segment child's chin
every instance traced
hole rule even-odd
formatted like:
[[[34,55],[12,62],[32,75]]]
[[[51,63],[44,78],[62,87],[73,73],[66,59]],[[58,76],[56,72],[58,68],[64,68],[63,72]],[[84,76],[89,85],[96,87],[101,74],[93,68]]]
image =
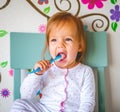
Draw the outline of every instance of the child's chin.
[[[62,59],[57,62],[61,64],[66,64],[67,61],[64,59]]]
[[[56,65],[62,68],[65,68],[67,64],[66,61],[58,61],[60,62],[55,62]]]

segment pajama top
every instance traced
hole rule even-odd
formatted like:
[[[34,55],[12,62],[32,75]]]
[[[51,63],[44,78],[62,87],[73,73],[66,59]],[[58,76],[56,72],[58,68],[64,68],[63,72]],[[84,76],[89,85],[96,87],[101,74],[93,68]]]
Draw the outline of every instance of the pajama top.
[[[29,74],[28,75],[24,80],[21,86],[21,90],[20,88],[21,94],[21,98],[26,99],[30,99],[36,97],[36,94],[39,89],[42,95],[39,101],[39,105],[43,105],[41,106],[45,109],[44,110],[39,112],[43,112],[86,112],[92,112],[94,111],[95,101],[95,86],[94,75],[92,70],[89,66],[79,63],[79,64],[72,68],[68,69],[62,69],[56,66],[55,64],[46,71],[43,75]]]

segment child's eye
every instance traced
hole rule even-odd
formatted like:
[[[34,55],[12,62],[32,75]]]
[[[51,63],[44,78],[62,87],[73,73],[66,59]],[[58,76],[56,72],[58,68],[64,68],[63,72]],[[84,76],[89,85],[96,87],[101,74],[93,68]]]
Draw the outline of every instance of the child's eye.
[[[58,40],[54,39],[51,39],[51,42],[56,42]]]
[[[68,41],[72,41],[72,39],[71,38],[67,38],[64,40]]]

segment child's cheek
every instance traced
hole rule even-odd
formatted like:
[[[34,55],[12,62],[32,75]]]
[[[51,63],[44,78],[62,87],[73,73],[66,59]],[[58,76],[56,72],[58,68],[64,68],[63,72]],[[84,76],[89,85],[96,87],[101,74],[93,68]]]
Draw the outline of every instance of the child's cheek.
[[[53,59],[56,55],[55,47],[54,46],[50,46],[49,49],[50,53]]]

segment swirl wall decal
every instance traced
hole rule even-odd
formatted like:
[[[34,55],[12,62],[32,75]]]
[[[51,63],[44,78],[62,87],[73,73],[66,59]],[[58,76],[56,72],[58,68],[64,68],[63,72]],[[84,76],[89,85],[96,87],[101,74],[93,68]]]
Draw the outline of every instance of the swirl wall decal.
[[[68,4],[68,8],[64,10],[58,7],[60,6],[57,5],[57,1],[59,0],[54,0],[54,2],[55,6],[58,11],[65,11],[69,12],[71,10],[72,6],[72,4],[70,0],[60,0],[60,4],[64,3],[66,1]],[[78,4],[77,9],[77,10],[75,14],[73,15],[77,16],[78,16],[78,15],[80,11],[80,1],[79,0],[75,0],[77,1],[77,6]],[[74,0],[74,2],[75,2],[75,1]]]
[[[49,16],[43,13],[39,8],[40,7],[38,7],[30,0],[26,0],[36,11],[48,19],[49,19]]]
[[[83,16],[78,17],[80,19],[88,18],[88,17],[97,16],[97,18],[93,20],[91,24],[92,28],[94,31],[98,31],[97,29],[99,29],[99,31],[107,31],[109,27],[110,22],[109,22],[109,19],[107,18],[107,16],[105,16],[104,14],[100,14],[100,13],[91,13],[91,14],[83,15]],[[98,19],[98,16],[102,17],[102,18]],[[105,21],[106,21],[106,24],[105,24]],[[100,22],[101,24],[99,24]],[[102,18],[104,18],[102,19]],[[103,20],[104,19],[104,20]]]
[[[55,8],[59,11],[64,11],[71,12],[71,11],[73,7],[74,6],[75,6],[74,13],[74,15],[78,17],[80,19],[84,19],[95,16],[97,17],[96,19],[92,18],[93,19],[91,24],[93,32],[94,31],[107,31],[109,27],[110,22],[109,21],[108,17],[103,14],[99,13],[92,13],[81,16],[77,16],[80,14],[80,7],[81,9],[80,4],[80,0],[73,1],[71,0],[55,0],[53,1],[54,3]],[[40,8],[42,7],[38,7],[37,2],[36,3],[31,0],[26,0],[35,10],[43,16],[47,18],[48,19],[51,17],[47,14],[49,13],[44,13]],[[61,8],[60,9],[60,5],[65,4],[66,2],[66,7],[64,7],[66,9],[63,9],[63,7]],[[74,3],[76,3],[76,5],[71,5]]]
[[[10,2],[10,0],[6,0],[5,5],[4,3],[1,7],[0,5],[0,10],[5,9],[3,8],[7,7]]]

